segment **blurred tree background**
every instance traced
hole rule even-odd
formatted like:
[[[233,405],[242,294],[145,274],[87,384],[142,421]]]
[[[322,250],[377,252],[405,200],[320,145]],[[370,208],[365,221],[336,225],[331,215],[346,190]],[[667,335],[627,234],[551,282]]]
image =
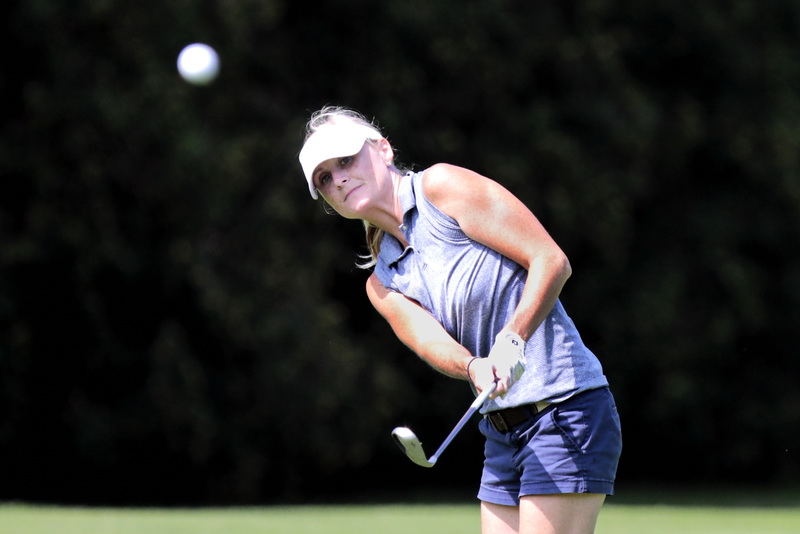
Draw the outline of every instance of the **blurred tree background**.
[[[0,156],[0,499],[121,504],[239,504],[335,498],[395,491],[477,489],[482,441],[472,427],[432,471],[415,468],[394,448],[389,431],[409,423],[431,447],[441,441],[471,400],[466,384],[437,375],[400,345],[363,295],[367,273],[353,266],[363,249],[361,224],[329,215],[308,196],[296,158],[308,114],[326,104],[347,105],[378,119],[405,165],[420,169],[442,160],[494,177],[525,200],[572,259],[574,273],[561,298],[613,383],[626,438],[619,483],[791,483],[800,475],[800,324],[800,3],[775,0],[720,2],[665,1],[325,0],[312,5],[288,0],[9,1],[1,7],[4,24]],[[221,56],[221,76],[208,87],[192,87],[178,77],[174,61],[182,47],[197,40],[214,46]]]

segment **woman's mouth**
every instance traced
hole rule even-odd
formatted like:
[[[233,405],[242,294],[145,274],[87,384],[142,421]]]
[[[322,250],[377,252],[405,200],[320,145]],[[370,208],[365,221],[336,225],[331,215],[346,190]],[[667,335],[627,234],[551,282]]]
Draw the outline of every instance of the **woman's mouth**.
[[[349,197],[353,192],[362,187],[362,185],[359,185],[354,187],[349,191],[348,192],[344,198],[345,203]]]

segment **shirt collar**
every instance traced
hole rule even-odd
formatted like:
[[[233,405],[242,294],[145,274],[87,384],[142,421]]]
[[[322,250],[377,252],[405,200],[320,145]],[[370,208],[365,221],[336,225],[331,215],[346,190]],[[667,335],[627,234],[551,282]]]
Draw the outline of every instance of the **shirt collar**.
[[[398,190],[398,194],[403,214],[403,222],[400,227],[401,231],[405,234],[407,230],[407,226],[410,222],[412,212],[416,206],[416,198],[413,186],[414,173],[409,171],[401,181]],[[379,257],[383,257],[384,261],[389,265],[396,264],[412,247],[404,249],[396,238],[386,232],[382,240]]]

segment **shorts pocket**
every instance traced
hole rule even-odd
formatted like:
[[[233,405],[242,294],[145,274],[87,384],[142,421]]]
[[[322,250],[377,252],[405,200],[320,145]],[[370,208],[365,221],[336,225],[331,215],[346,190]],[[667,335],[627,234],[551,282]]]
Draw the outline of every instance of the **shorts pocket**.
[[[551,421],[554,426],[560,433],[567,447],[577,453],[583,454],[586,441],[587,430],[587,426],[583,421],[584,418],[582,412],[575,410],[562,410],[557,407],[551,413]]]

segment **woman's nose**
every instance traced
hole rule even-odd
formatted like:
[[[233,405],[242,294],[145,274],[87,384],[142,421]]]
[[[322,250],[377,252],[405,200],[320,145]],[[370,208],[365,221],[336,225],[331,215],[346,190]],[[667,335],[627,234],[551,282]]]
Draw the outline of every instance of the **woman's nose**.
[[[333,173],[334,183],[337,187],[340,187],[347,182],[349,178],[346,172],[340,171]]]

